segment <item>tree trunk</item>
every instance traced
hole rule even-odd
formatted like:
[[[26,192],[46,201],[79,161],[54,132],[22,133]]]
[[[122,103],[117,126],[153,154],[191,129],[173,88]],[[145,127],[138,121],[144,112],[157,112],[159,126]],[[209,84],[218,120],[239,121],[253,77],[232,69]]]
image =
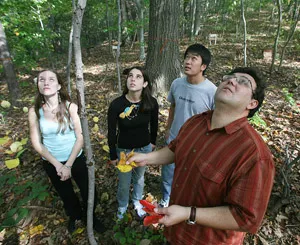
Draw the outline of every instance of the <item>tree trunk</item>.
[[[121,18],[122,36],[122,42],[121,47],[129,45],[130,39],[127,26],[126,27],[128,18],[127,17],[126,5],[125,1],[127,0],[124,0],[120,1],[121,14]]]
[[[0,61],[2,61],[3,67],[7,82],[9,94],[9,100],[13,106],[17,106],[18,104],[18,100],[20,97],[20,92],[19,85],[17,81],[16,75],[14,70],[14,66],[12,60],[8,47],[5,33],[1,21],[0,22]]]
[[[298,23],[300,18],[299,9],[297,9],[295,15],[296,19],[291,25],[290,32],[287,40],[282,50],[280,62],[279,66],[279,70],[281,68],[284,56],[285,51],[287,46],[292,39],[296,29]]]
[[[148,49],[146,61],[146,68],[149,74],[151,81],[156,85],[157,91],[164,92],[168,91],[171,83],[175,78],[179,76],[180,72],[179,47],[179,36],[178,32],[180,11],[180,5],[177,0],[150,0],[150,6],[149,27],[150,25],[149,32]]]
[[[274,43],[273,51],[272,62],[270,70],[271,75],[272,73],[274,68],[274,64],[276,59],[277,49],[280,33],[281,28],[282,16],[282,11],[281,0],[277,0],[278,15],[278,19],[277,32]]]
[[[244,11],[244,0],[241,0],[241,15],[243,23],[244,31],[244,66],[247,66],[247,34],[246,21]]]
[[[190,41],[193,41],[194,39],[194,34],[195,22],[195,18],[196,4],[196,0],[191,0],[190,5],[190,18],[191,16],[190,23],[190,30],[189,37]]]
[[[111,24],[110,17],[111,19],[110,15],[111,17],[110,10],[108,5],[108,1],[110,0],[106,0],[106,21],[108,32],[109,48],[108,46],[109,50],[109,51],[112,55],[114,51],[112,49],[112,32],[110,28],[111,25],[110,22]]]
[[[67,86],[68,92],[71,98],[72,93],[71,86],[70,72],[72,59],[72,55],[73,39],[73,33],[74,21],[75,19],[73,14],[72,16],[72,24],[70,33],[69,37],[69,41],[68,58],[66,70],[67,84]],[[72,7],[74,11],[75,9],[75,0],[72,0]]]
[[[88,168],[89,184],[88,208],[87,215],[87,232],[90,244],[94,245],[98,244],[97,243],[94,236],[93,229],[93,208],[94,204],[95,182],[95,174],[94,161],[89,133],[84,93],[84,85],[83,68],[81,48],[80,37],[81,33],[82,21],[83,16],[86,5],[86,0],[78,0],[76,8],[74,12],[75,24],[73,28],[74,32],[74,49],[76,72],[76,84],[79,108],[82,127],[84,140],[85,152],[87,159],[86,163]]]
[[[140,51],[140,56],[139,60],[142,61],[146,60],[145,59],[145,52],[144,35],[144,0],[136,0],[137,12],[139,16],[140,27],[139,28],[139,33]]]
[[[195,18],[194,31],[194,35],[199,35],[199,34],[201,30],[201,26],[200,28],[201,22],[201,11],[203,8],[201,6],[201,0],[196,0],[196,7]]]
[[[116,57],[117,74],[118,76],[118,89],[120,95],[122,91],[121,84],[120,69],[119,60],[120,54],[121,36],[121,5],[120,0],[117,1],[118,13],[118,43]]]

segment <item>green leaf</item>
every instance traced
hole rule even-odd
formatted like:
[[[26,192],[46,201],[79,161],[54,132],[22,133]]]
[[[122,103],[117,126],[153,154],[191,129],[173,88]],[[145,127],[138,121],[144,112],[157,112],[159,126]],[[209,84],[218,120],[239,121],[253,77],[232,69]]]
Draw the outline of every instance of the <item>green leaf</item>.
[[[39,200],[44,201],[47,196],[48,198],[49,194],[48,192],[43,192],[39,194],[38,197]]]
[[[27,216],[29,212],[29,210],[25,208],[20,208],[17,213],[17,215],[18,215],[16,219],[16,223],[19,223],[23,218],[27,217]]]
[[[22,153],[26,150],[28,149],[25,149],[27,148],[23,149],[17,153],[16,158],[19,158]]]

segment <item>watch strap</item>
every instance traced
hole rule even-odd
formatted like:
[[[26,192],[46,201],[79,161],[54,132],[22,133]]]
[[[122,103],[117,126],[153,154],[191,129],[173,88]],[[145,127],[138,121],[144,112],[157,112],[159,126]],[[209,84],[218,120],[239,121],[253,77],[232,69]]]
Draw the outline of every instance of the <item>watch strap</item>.
[[[196,207],[192,206],[191,208],[190,215],[189,219],[187,220],[187,224],[194,225],[192,224],[196,224]]]

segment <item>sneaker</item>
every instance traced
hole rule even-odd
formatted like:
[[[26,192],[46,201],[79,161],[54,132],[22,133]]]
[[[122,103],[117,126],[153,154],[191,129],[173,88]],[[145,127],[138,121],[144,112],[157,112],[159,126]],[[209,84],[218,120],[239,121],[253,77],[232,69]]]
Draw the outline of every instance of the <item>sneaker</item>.
[[[163,208],[168,207],[169,201],[166,201],[162,199],[158,202],[158,206],[162,207]]]
[[[134,208],[139,218],[142,218],[146,216],[146,212],[143,210],[143,206],[140,204],[136,204]]]
[[[127,208],[125,207],[119,207],[118,210],[117,215],[117,219],[120,220],[124,218],[124,214],[126,213]]]
[[[76,223],[75,225],[76,221],[76,219],[74,218],[69,218],[68,224],[67,228],[70,234],[71,234],[75,231],[76,227]]]
[[[98,232],[98,233],[102,233],[106,231],[106,229],[103,224],[99,219],[95,218],[94,217],[93,224],[94,230]]]

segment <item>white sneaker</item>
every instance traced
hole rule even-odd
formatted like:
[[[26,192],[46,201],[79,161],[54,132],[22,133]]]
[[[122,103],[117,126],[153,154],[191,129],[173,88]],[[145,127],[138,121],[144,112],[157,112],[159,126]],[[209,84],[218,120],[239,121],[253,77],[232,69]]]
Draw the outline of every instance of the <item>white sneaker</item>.
[[[162,199],[161,199],[158,203],[159,206],[163,208],[168,207],[169,203],[169,202]]]
[[[147,213],[143,210],[143,206],[140,204],[136,204],[134,208],[137,214],[140,218],[143,218],[146,214]]]
[[[118,209],[117,216],[118,220],[120,220],[124,218],[124,214],[126,213],[127,209],[127,207],[119,207]]]

